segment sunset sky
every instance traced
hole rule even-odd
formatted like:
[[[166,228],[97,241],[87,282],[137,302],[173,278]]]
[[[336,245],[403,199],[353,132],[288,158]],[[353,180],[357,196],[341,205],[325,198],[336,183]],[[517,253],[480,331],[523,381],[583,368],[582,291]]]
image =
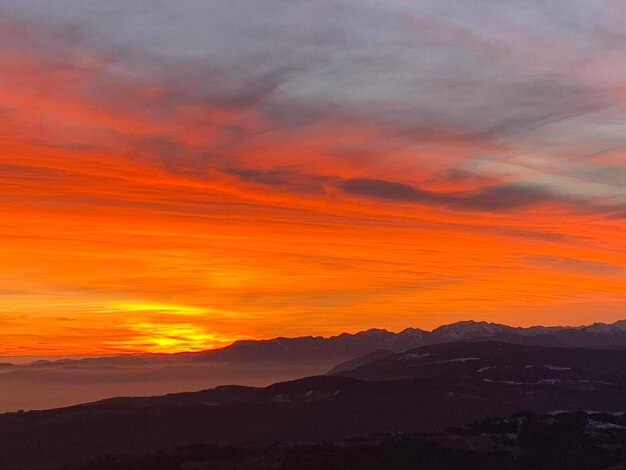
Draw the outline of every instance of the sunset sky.
[[[334,334],[376,327],[397,331],[410,326],[428,329],[467,318],[519,325],[589,324],[626,318],[626,7],[623,1],[301,0],[0,0],[0,355],[53,355],[198,350],[225,345],[239,338]]]

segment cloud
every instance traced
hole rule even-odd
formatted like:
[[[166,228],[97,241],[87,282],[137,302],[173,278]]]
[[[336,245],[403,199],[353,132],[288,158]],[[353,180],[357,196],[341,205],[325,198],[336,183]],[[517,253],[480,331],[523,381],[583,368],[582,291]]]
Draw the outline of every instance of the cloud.
[[[258,4],[237,0],[226,4],[188,0],[174,3],[130,1],[63,0],[53,6],[43,0],[0,1],[10,23],[19,25],[34,41],[11,40],[10,47],[26,52],[36,44],[41,76],[52,82],[38,85],[40,89],[57,89],[90,105],[91,127],[106,127],[143,137],[171,171],[201,172],[204,167],[236,167],[247,173],[275,171],[304,161],[317,174],[329,172],[322,154],[345,155],[350,143],[330,141],[312,160],[296,149],[267,169],[241,151],[242,146],[256,152],[260,145],[278,147],[308,131],[323,126],[376,128],[378,135],[360,148],[384,148],[371,156],[366,178],[390,159],[438,165],[438,170],[456,169],[459,161],[451,155],[464,148],[464,160],[486,156],[494,160],[506,160],[520,148],[535,153],[549,152],[547,159],[578,152],[582,140],[590,152],[607,143],[618,143],[624,132],[616,125],[597,126],[600,122],[617,123],[624,112],[616,112],[616,87],[626,79],[619,16],[610,2],[576,2],[576,13],[567,2],[542,3],[482,2],[475,12],[450,0],[435,2],[359,2],[340,0],[309,3],[272,0]],[[595,179],[604,167],[596,164],[581,176]],[[565,174],[565,164],[555,170]]]
[[[528,207],[552,202],[560,203],[569,202],[567,198],[563,198],[549,192],[544,189],[527,185],[510,184],[494,187],[490,187],[476,194],[461,195],[459,196],[453,195],[451,204],[455,207],[463,209],[475,210],[498,211]]]
[[[489,11],[478,16],[450,0],[437,3],[327,1],[314,3],[273,0],[259,4],[238,0],[225,4],[192,0],[172,2],[108,1],[65,0],[52,6],[42,0],[2,1],[0,5],[13,15],[26,21],[42,21],[71,31],[78,40],[92,48],[114,51],[122,73],[150,75],[153,80],[190,85],[161,98],[162,104],[170,100],[205,99],[228,106],[258,106],[285,125],[330,112],[352,116],[375,115],[377,119],[409,126],[447,128],[472,133],[493,133],[505,139],[511,132],[516,136],[543,123],[612,105],[611,100],[597,84],[575,78],[581,63],[588,69],[606,54],[607,43],[595,40],[598,19],[611,23],[609,2],[591,10],[583,1],[579,6],[589,16],[580,18],[567,8],[559,12],[526,5],[489,3]],[[589,48],[578,47],[578,38],[590,41]],[[172,66],[158,66],[171,61]]]
[[[226,168],[222,170],[225,174],[233,176],[245,183],[251,183],[258,184],[272,188],[276,190],[294,193],[296,194],[323,195],[325,191],[325,185],[332,181],[333,177],[328,177],[306,174],[290,169],[276,169],[269,170],[246,168],[241,169],[233,168]]]
[[[353,179],[344,182],[339,186],[345,193],[358,196],[406,203],[447,206],[460,210],[479,211],[504,211],[554,202],[560,203],[569,202],[567,198],[562,198],[543,189],[524,185],[512,184],[489,187],[476,192],[458,193],[438,193],[424,190],[410,185],[390,181],[371,179]]]

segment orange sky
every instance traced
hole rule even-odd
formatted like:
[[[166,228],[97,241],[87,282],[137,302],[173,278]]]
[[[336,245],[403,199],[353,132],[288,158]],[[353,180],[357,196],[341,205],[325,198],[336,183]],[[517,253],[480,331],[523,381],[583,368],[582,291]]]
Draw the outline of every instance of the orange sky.
[[[409,326],[427,328],[464,319],[488,320],[515,325],[584,324],[622,319],[626,310],[626,179],[626,153],[615,143],[625,95],[610,87],[598,88],[613,106],[591,123],[578,121],[524,138],[439,125],[413,127],[410,117],[387,119],[387,113],[399,112],[395,101],[373,113],[356,112],[352,102],[318,109],[286,85],[251,98],[224,99],[223,84],[189,57],[159,57],[135,48],[103,47],[83,34],[75,38],[67,27],[8,17],[0,22],[0,355],[55,355],[198,350],[224,345],[237,339],[336,333],[376,327],[399,330]],[[516,66],[537,71],[549,66],[516,56]],[[593,130],[582,143],[563,138],[587,127]],[[428,41],[444,39],[425,29]]]

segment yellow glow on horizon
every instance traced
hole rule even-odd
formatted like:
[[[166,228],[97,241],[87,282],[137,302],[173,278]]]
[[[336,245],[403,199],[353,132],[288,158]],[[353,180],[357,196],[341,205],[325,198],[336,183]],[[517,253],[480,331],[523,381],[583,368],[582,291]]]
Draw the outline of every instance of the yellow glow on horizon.
[[[114,349],[125,352],[166,353],[189,352],[206,350],[226,346],[241,337],[221,337],[215,334],[209,333],[203,328],[193,324],[163,324],[147,322],[128,324],[129,337],[122,340],[105,341],[104,344]]]

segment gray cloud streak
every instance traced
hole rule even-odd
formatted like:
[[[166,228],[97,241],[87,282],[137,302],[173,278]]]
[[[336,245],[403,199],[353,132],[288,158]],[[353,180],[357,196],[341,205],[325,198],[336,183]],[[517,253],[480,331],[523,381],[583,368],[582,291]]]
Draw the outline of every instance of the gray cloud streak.
[[[545,203],[564,202],[572,202],[565,198],[552,194],[543,189],[529,186],[512,184],[490,187],[475,192],[459,193],[436,193],[401,183],[382,180],[368,179],[353,179],[341,183],[340,188],[347,194],[364,197],[406,203],[446,206],[462,210],[475,211],[502,211],[527,207]]]

